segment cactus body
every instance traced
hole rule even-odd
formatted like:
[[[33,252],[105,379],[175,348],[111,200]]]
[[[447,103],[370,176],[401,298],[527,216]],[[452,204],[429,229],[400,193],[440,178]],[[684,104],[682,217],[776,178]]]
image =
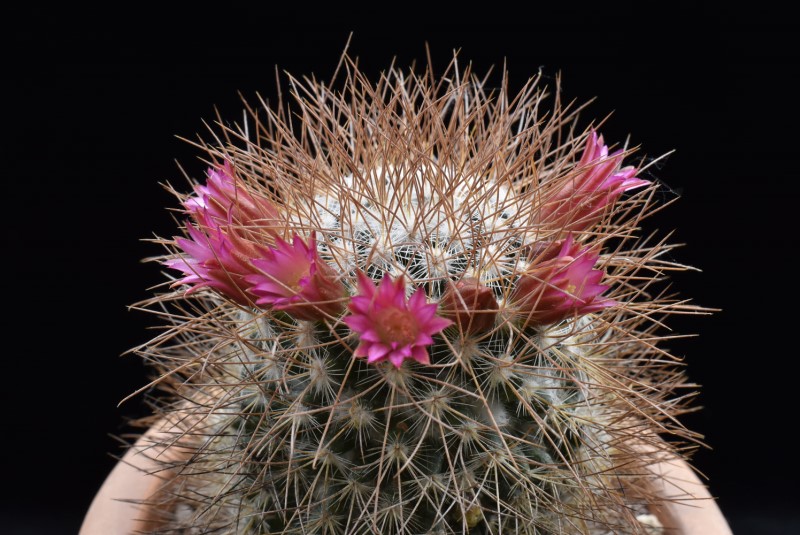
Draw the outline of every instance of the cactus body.
[[[206,145],[211,164],[208,186],[196,185],[194,197],[183,197],[189,238],[172,239],[165,264],[184,273],[170,291],[153,299],[173,321],[172,329],[138,350],[159,370],[159,382],[173,395],[159,398],[159,414],[169,422],[167,436],[187,454],[164,465],[179,474],[160,497],[167,532],[261,534],[528,534],[645,532],[635,517],[646,500],[647,465],[672,447],[657,436],[690,437],[675,419],[684,404],[676,392],[685,382],[674,359],[657,344],[663,316],[692,309],[658,293],[656,283],[668,269],[685,269],[659,258],[670,246],[638,239],[639,223],[652,210],[655,185],[635,176],[638,169],[621,165],[628,152],[610,152],[593,130],[577,132],[577,112],[548,101],[536,78],[514,99],[502,88],[493,92],[454,63],[442,79],[392,69],[373,86],[346,60],[341,93],[319,83],[295,81],[294,120],[286,111],[255,112],[247,130],[222,129],[229,142]]]

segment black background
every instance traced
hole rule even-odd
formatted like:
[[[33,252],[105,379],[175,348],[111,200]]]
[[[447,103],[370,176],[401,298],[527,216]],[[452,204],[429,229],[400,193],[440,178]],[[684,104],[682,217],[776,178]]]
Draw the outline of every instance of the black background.
[[[710,487],[737,534],[791,533],[800,528],[796,508],[797,449],[789,434],[796,431],[795,335],[798,192],[797,24],[764,3],[740,13],[728,7],[687,7],[663,4],[661,13],[644,14],[620,5],[519,10],[508,3],[491,3],[478,8],[458,7],[438,17],[418,6],[384,5],[391,13],[373,15],[339,4],[325,12],[299,3],[297,9],[259,10],[228,5],[173,13],[120,8],[118,13],[36,10],[6,14],[3,40],[2,167],[3,381],[0,393],[3,474],[8,495],[0,501],[0,533],[75,534],[91,499],[121,450],[111,435],[126,432],[125,419],[145,412],[138,398],[117,408],[118,401],[146,383],[147,373],[136,357],[119,355],[149,338],[155,319],[125,307],[148,296],[148,287],[163,281],[158,266],[139,262],[161,250],[142,239],[176,233],[167,208],[176,204],[158,182],[185,186],[175,160],[195,176],[203,174],[200,153],[175,136],[193,137],[214,119],[215,106],[229,122],[241,120],[240,92],[251,102],[257,93],[275,99],[275,66],[296,75],[330,76],[352,30],[351,54],[359,57],[362,69],[373,77],[395,58],[400,66],[424,62],[427,42],[439,73],[457,47],[479,74],[507,62],[513,92],[540,69],[551,81],[561,72],[565,99],[596,100],[583,116],[586,121],[613,113],[602,131],[608,140],[630,139],[651,157],[675,150],[655,174],[682,198],[649,224],[687,245],[674,253],[675,259],[704,270],[675,277],[675,288],[695,303],[723,310],[707,318],[678,318],[672,324],[679,333],[698,333],[699,337],[670,344],[673,352],[686,358],[690,378],[702,384],[701,412],[685,419],[714,449],[698,452],[695,465],[710,478]]]

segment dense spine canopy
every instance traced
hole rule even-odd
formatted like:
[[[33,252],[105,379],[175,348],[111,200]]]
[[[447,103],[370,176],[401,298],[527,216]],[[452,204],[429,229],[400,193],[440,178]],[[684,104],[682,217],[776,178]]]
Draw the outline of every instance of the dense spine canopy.
[[[252,109],[243,127],[220,127],[211,143],[199,144],[208,153],[209,174],[191,196],[180,195],[187,219],[185,237],[165,240],[170,252],[160,261],[183,276],[149,303],[172,322],[168,331],[137,350],[159,369],[158,381],[170,395],[159,398],[162,444],[177,444],[179,453],[160,460],[176,477],[160,497],[167,533],[315,534],[533,534],[626,532],[645,533],[636,517],[648,503],[648,465],[674,447],[660,437],[695,438],[674,419],[684,410],[683,378],[675,359],[659,346],[661,322],[668,314],[700,311],[663,295],[657,284],[667,271],[686,269],[661,258],[671,245],[640,238],[640,221],[654,210],[655,184],[642,179],[627,150],[610,151],[594,128],[578,129],[578,109],[560,104],[558,88],[549,96],[535,77],[515,96],[508,95],[506,78],[494,89],[453,61],[443,77],[392,68],[373,84],[345,56],[334,84],[289,78],[294,98],[290,107]]]

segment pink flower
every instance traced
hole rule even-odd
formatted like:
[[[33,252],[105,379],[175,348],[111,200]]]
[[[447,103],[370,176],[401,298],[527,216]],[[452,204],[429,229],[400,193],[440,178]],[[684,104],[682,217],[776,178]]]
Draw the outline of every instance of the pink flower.
[[[206,185],[198,185],[194,187],[196,196],[190,198],[184,203],[184,207],[189,211],[197,222],[207,227],[211,227],[228,224],[235,224],[246,228],[253,225],[257,225],[262,228],[273,226],[278,222],[278,212],[270,201],[265,198],[254,196],[241,181],[236,178],[230,162],[226,161],[220,169],[209,168]]]
[[[360,336],[360,342],[354,353],[355,356],[366,356],[369,363],[375,363],[388,360],[398,369],[406,358],[411,358],[422,364],[430,364],[427,347],[433,343],[432,336],[450,325],[452,321],[436,316],[437,304],[427,304],[427,297],[423,288],[418,288],[406,302],[404,281],[402,277],[392,281],[388,274],[384,276],[377,287],[369,277],[359,271],[358,276],[359,295],[352,298],[349,307],[352,314],[344,319],[345,323]]]
[[[245,277],[255,271],[249,263],[249,258],[254,254],[247,252],[252,246],[219,228],[201,230],[189,224],[188,231],[191,239],[177,238],[176,243],[186,253],[182,257],[168,260],[164,263],[170,268],[181,271],[186,275],[174,285],[186,284],[190,286],[187,295],[206,287],[213,288],[223,295],[243,305],[248,305],[252,301],[245,293],[247,286]]]
[[[460,327],[462,332],[472,334],[487,332],[493,328],[498,311],[498,304],[491,290],[487,287],[481,284],[479,280],[471,277],[465,277],[454,284],[449,288],[442,299],[442,315],[454,318]]]
[[[559,244],[555,243],[545,249],[535,260],[536,264],[527,272],[522,275],[510,299],[526,326],[534,325],[553,324],[569,317],[591,313],[616,304],[615,300],[599,297],[609,286],[598,284],[604,275],[604,271],[593,268],[598,258],[588,247],[582,248],[573,242],[571,234]]]
[[[182,272],[185,276],[174,285],[190,285],[187,295],[206,287],[213,288],[226,297],[242,305],[249,305],[253,300],[245,293],[248,286],[245,277],[258,272],[249,261],[263,255],[264,243],[273,239],[272,230],[278,220],[278,212],[268,200],[254,196],[235,177],[230,165],[227,161],[220,170],[209,169],[207,185],[194,188],[197,195],[187,200],[184,205],[195,223],[186,225],[189,238],[176,238],[175,242],[184,255],[164,262],[168,267]]]
[[[650,181],[640,179],[635,176],[638,171],[635,167],[620,168],[623,158],[622,152],[618,151],[610,155],[602,137],[592,130],[587,142],[583,155],[576,168],[576,175],[551,197],[546,199],[540,209],[539,220],[552,228],[557,228],[567,231],[579,232],[588,228],[600,220],[607,207],[614,204],[624,192],[650,184]]]
[[[256,305],[267,305],[278,310],[283,310],[298,319],[312,321],[321,320],[329,316],[337,316],[344,308],[345,289],[334,270],[319,258],[313,236],[307,245],[299,236],[295,235],[292,244],[276,237],[276,246],[265,251],[262,258],[253,260],[252,265],[258,269],[258,273],[247,277],[247,282],[252,285],[249,291],[257,297]]]

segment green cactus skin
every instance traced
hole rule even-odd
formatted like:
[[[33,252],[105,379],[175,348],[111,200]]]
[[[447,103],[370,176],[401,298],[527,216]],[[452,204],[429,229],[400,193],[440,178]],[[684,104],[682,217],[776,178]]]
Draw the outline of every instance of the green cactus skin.
[[[158,416],[169,422],[163,444],[173,444],[185,453],[177,460],[159,462],[177,476],[153,502],[164,510],[164,533],[300,534],[496,534],[647,533],[635,517],[649,501],[647,467],[663,452],[674,452],[697,438],[675,420],[687,407],[686,382],[677,360],[660,346],[662,320],[672,313],[703,313],[657,288],[667,271],[687,269],[661,258],[672,246],[638,238],[640,221],[654,210],[655,185],[624,195],[587,229],[574,233],[576,240],[603,250],[598,261],[617,306],[548,325],[525,325],[509,298],[536,245],[565,237],[563,229],[536,219],[545,198],[572,179],[587,134],[577,131],[578,109],[563,106],[532,78],[515,100],[502,88],[493,92],[455,61],[441,79],[392,69],[374,86],[345,57],[343,92],[336,93],[323,84],[289,79],[295,94],[293,124],[288,111],[253,110],[248,127],[223,129],[206,148],[210,162],[230,161],[252,194],[270,198],[286,217],[282,234],[315,235],[319,256],[335,270],[350,295],[355,294],[357,269],[378,281],[384,273],[407,278],[409,290],[423,286],[431,303],[441,302],[451,282],[472,276],[491,290],[499,306],[493,327],[479,333],[466,332],[455,323],[434,338],[428,366],[406,361],[400,368],[352,356],[359,339],[337,316],[316,322],[297,320],[285,312],[238,305],[209,290],[186,295],[184,286],[157,296],[147,304],[172,322],[170,330],[135,351],[154,365],[164,394],[155,399]],[[174,241],[166,240],[172,258],[179,254]],[[655,453],[642,454],[642,443]]]

